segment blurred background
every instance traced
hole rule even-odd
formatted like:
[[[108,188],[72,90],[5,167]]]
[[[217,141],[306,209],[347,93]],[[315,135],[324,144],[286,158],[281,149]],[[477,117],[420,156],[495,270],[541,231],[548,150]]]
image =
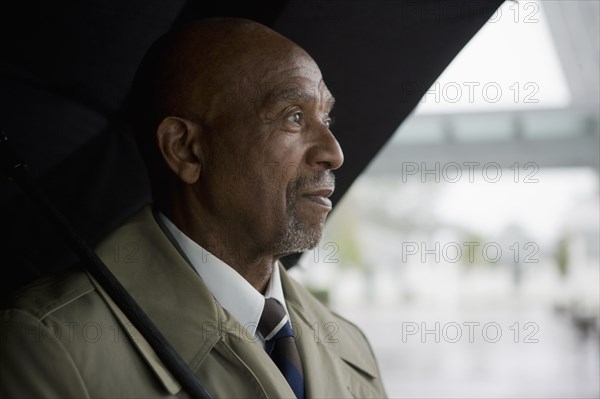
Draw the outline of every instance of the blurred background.
[[[372,342],[390,397],[481,398],[591,398],[600,396],[600,328],[599,79],[600,61],[599,1],[521,1],[504,3],[426,93],[415,110],[342,199],[331,216],[321,246],[305,253],[291,273],[338,313],[361,326]],[[409,81],[398,95],[399,101],[416,88]]]

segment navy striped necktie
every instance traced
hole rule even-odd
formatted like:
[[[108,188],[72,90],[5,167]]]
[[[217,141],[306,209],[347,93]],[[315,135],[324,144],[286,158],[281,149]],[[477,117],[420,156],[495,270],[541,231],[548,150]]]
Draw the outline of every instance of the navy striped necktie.
[[[265,305],[258,326],[258,330],[265,340],[265,349],[286,379],[298,399],[304,399],[304,383],[302,366],[294,335],[287,313],[281,304],[276,300],[272,298],[266,298]]]

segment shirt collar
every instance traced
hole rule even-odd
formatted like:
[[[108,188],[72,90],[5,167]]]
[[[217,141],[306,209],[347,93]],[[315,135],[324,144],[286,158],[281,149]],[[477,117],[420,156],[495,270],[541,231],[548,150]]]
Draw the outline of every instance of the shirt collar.
[[[264,298],[273,298],[279,301],[287,312],[280,276],[279,268],[275,266],[264,295],[259,292],[231,267],[198,244],[187,236],[172,222],[162,213],[158,212],[160,218],[175,240],[183,253],[188,259],[195,270],[200,276],[219,304],[236,318],[251,334],[256,335],[256,329],[264,307]]]

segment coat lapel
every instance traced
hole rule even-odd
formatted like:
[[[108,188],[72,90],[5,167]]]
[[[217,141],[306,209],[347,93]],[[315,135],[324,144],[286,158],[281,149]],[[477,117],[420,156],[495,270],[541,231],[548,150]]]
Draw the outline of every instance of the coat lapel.
[[[295,398],[293,391],[277,367],[254,336],[251,336],[249,332],[242,327],[241,334],[239,323],[232,316],[227,315],[228,320],[223,331],[223,336],[222,345],[217,345],[214,350],[221,353],[225,353],[236,358],[245,368],[244,375],[238,375],[239,381],[232,381],[231,384],[238,384],[242,381],[247,380],[256,380],[262,391],[261,395],[245,395],[249,397],[286,398]]]
[[[281,266],[282,283],[291,318],[297,338],[298,347],[302,359],[305,378],[305,390],[307,398],[329,397],[342,398],[365,397],[373,397],[380,396],[373,388],[371,384],[378,374],[377,366],[372,359],[367,356],[369,349],[365,347],[365,339],[354,335],[360,334],[356,328],[332,313],[288,276]]]

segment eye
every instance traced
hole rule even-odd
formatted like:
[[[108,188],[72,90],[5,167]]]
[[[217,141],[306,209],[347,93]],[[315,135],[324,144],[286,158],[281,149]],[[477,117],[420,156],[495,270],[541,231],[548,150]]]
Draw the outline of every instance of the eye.
[[[303,113],[301,112],[295,112],[294,114],[290,115],[287,119],[292,122],[296,124],[301,124],[301,123],[303,119]]]

